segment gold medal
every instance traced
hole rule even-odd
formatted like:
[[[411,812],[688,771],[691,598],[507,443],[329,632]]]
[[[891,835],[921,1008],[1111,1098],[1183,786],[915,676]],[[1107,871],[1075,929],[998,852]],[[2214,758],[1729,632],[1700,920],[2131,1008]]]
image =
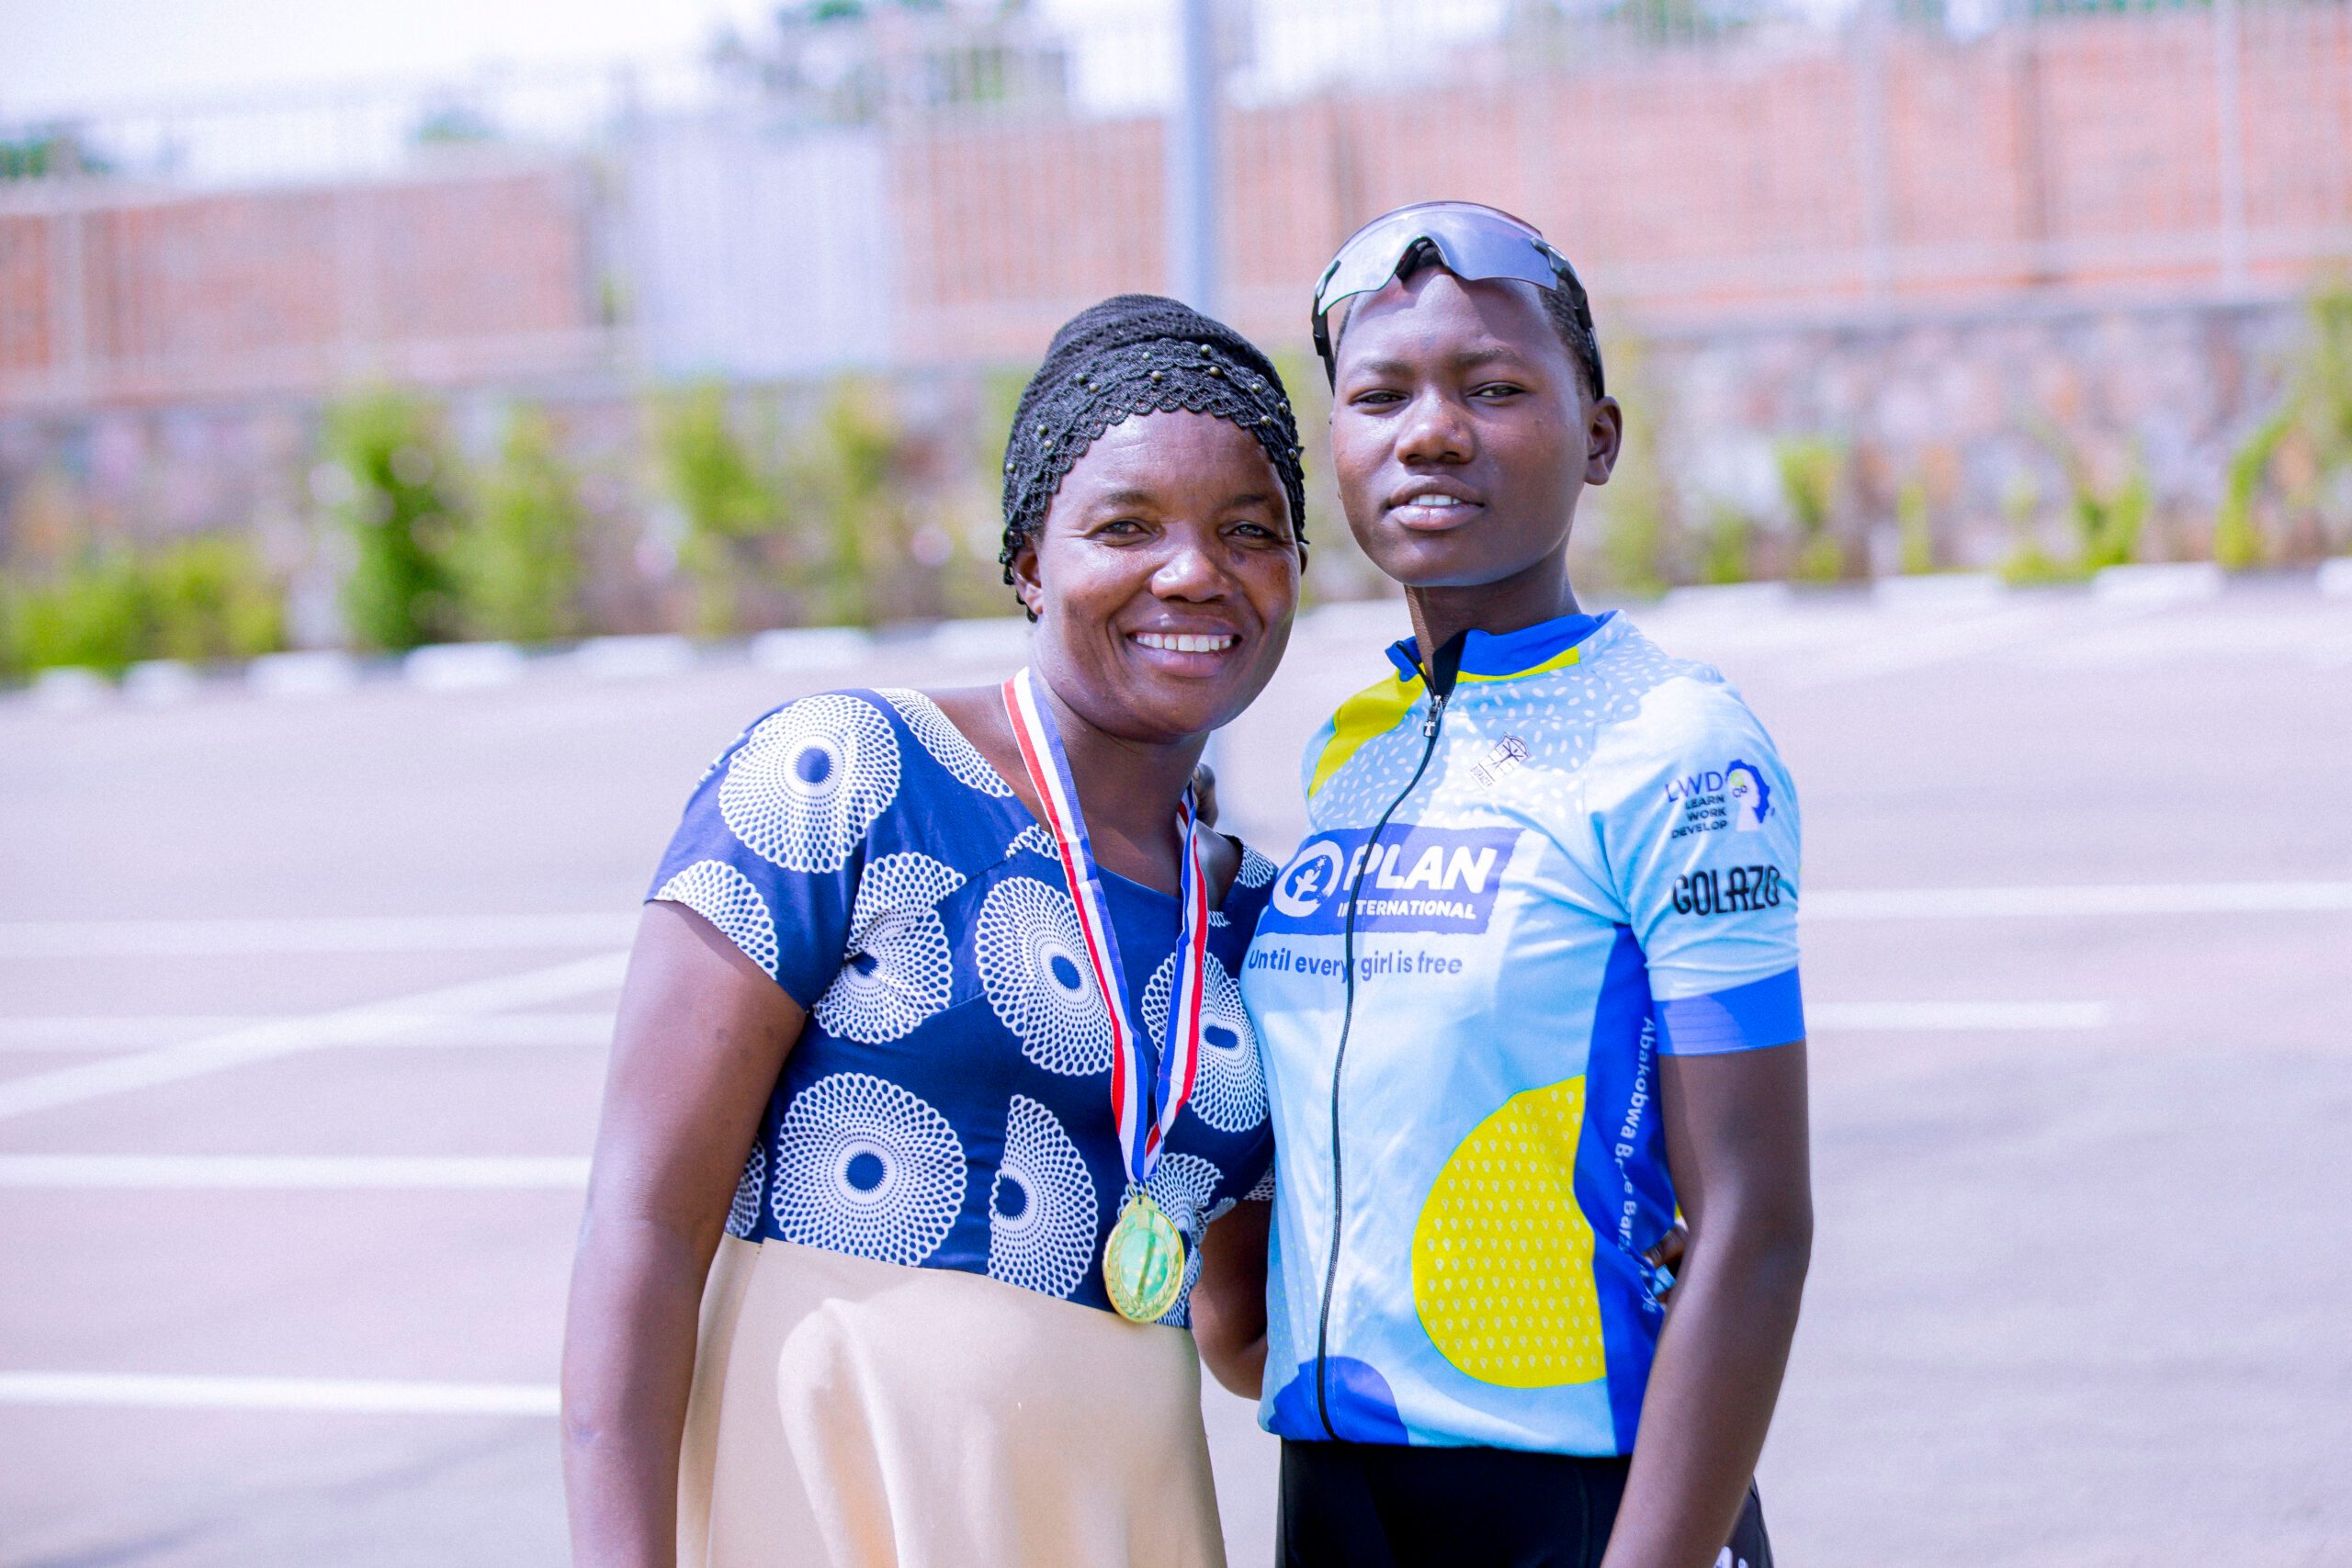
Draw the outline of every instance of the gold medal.
[[[1176,1226],[1152,1197],[1140,1190],[1129,1198],[1105,1246],[1102,1268],[1108,1296],[1120,1315],[1138,1323],[1154,1323],[1167,1314],[1177,1300],[1186,1269],[1185,1244]]]
[[[1125,1167],[1134,1184],[1103,1248],[1102,1272],[1109,1302],[1123,1317],[1143,1324],[1166,1318],[1182,1292],[1188,1264],[1183,1235],[1145,1188],[1175,1121],[1193,1091],[1203,1047],[1204,974],[1213,963],[1207,953],[1208,911],[1194,796],[1188,786],[1175,821],[1182,843],[1180,943],[1166,1028],[1166,1049],[1155,1059],[1130,1013],[1125,973],[1064,749],[1042,682],[1026,668],[1003,683],[1004,705],[1037,798],[1040,817],[1052,830],[1100,998],[1108,1014],[1114,1065],[1110,1075],[1111,1108]]]

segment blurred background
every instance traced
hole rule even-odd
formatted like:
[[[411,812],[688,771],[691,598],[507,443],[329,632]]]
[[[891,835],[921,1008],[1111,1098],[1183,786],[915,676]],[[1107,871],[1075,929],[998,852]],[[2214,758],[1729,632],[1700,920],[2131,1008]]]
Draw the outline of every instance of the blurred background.
[[[1819,1241],[1804,1322],[1760,1481],[1791,1566],[2352,1563],[2352,1162],[2351,949],[2352,530],[2352,5],[2346,0],[808,0],[651,7],[616,0],[0,1],[0,1564],[560,1563],[553,1388],[565,1277],[632,909],[695,775],[749,718],[807,690],[1001,679],[1026,643],[996,564],[1003,426],[1054,327],[1111,291],[1170,290],[1228,318],[1275,353],[1309,429],[1309,602],[1274,687],[1218,741],[1226,822],[1279,857],[1298,833],[1297,747],[1406,627],[1336,512],[1305,303],[1328,254],[1362,220],[1433,196],[1487,199],[1541,224],[1590,283],[1629,446],[1578,520],[1579,589],[1740,682],[1802,780]],[[1274,1455],[1242,1402],[1204,1398],[1234,1562],[1269,1558]]]
[[[8,578],[0,658],[14,673],[325,647],[896,623],[1003,613],[995,561],[1001,431],[1023,378],[1058,321],[1111,291],[1173,288],[1274,347],[1311,419],[1321,412],[1304,308],[1316,271],[1353,225],[1395,205],[1443,194],[1493,201],[1544,226],[1590,280],[1631,434],[1626,463],[1585,531],[1586,581],[1637,593],[1688,581],[1842,581],[1968,567],[2057,581],[2127,561],[2213,560],[2238,571],[2352,547],[2352,11],[2337,0],[2214,0],[2154,6],[1962,0],[1212,0],[1189,50],[1179,0],[815,0],[725,21],[697,48],[586,63],[560,25],[541,26],[532,55],[424,81],[361,78],[381,44],[319,39],[277,69],[334,61],[352,80],[129,96],[116,71],[42,39],[141,30],[135,5],[53,9],[0,75],[0,542]],[[1376,591],[1318,486],[1313,592],[1328,602]],[[238,76],[234,35],[209,46],[213,77]],[[147,76],[202,79],[185,61],[155,60]]]

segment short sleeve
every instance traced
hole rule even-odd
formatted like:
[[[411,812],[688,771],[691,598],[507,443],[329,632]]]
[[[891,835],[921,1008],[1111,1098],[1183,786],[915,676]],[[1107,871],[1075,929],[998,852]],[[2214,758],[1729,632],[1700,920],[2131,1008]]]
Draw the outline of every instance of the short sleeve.
[[[1718,683],[1689,682],[1654,695],[1659,706],[1633,727],[1641,750],[1614,769],[1613,798],[1597,807],[1596,821],[1611,882],[1647,964],[1662,1052],[1668,1055],[1716,1054],[1785,1044],[1804,1037],[1796,926],[1801,837],[1795,789],[1770,738],[1737,696]]]
[[[647,897],[681,904],[701,914],[805,1009],[812,1009],[843,965],[870,829],[899,792],[900,762],[897,732],[878,705],[855,694],[826,694],[799,699],[763,716],[711,765],[691,796]]]

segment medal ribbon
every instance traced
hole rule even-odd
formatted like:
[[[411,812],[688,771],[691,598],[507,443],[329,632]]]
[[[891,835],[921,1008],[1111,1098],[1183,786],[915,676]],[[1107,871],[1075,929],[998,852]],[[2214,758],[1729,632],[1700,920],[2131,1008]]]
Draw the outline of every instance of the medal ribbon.
[[[1138,1184],[1148,1180],[1174,1122],[1193,1092],[1200,1061],[1208,918],[1193,791],[1187,787],[1176,818],[1182,845],[1180,893],[1182,920],[1169,1025],[1169,1045],[1153,1063],[1129,1006],[1123,962],[1066,753],[1040,680],[1026,667],[1003,683],[1002,695],[1017,743],[1056,843],[1084,940],[1087,960],[1106,1004],[1113,1038],[1112,1101],[1128,1173]]]

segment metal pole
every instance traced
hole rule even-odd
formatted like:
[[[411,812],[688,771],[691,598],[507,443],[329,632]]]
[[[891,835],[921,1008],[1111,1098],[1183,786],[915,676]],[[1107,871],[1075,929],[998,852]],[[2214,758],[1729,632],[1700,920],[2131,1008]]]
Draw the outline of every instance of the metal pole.
[[[1863,0],[1856,17],[1853,53],[1856,152],[1861,196],[1864,254],[1863,278],[1870,299],[1883,304],[1894,293],[1894,207],[1890,178],[1888,62],[1892,20],[1888,0]]]
[[[1220,308],[1219,230],[1216,197],[1218,76],[1213,0],[1177,0],[1182,77],[1179,99],[1169,118],[1166,145],[1166,227],[1170,293],[1205,313],[1216,315]]]
[[[2237,0],[2214,0],[2213,19],[2215,51],[2222,276],[2224,287],[2233,291],[2245,287],[2247,273],[2246,198],[2241,85],[2242,59]]]
[[[49,389],[60,401],[85,402],[92,397],[92,367],[86,271],[85,178],[77,173],[47,180],[52,198],[48,214],[50,250],[50,302]]]

